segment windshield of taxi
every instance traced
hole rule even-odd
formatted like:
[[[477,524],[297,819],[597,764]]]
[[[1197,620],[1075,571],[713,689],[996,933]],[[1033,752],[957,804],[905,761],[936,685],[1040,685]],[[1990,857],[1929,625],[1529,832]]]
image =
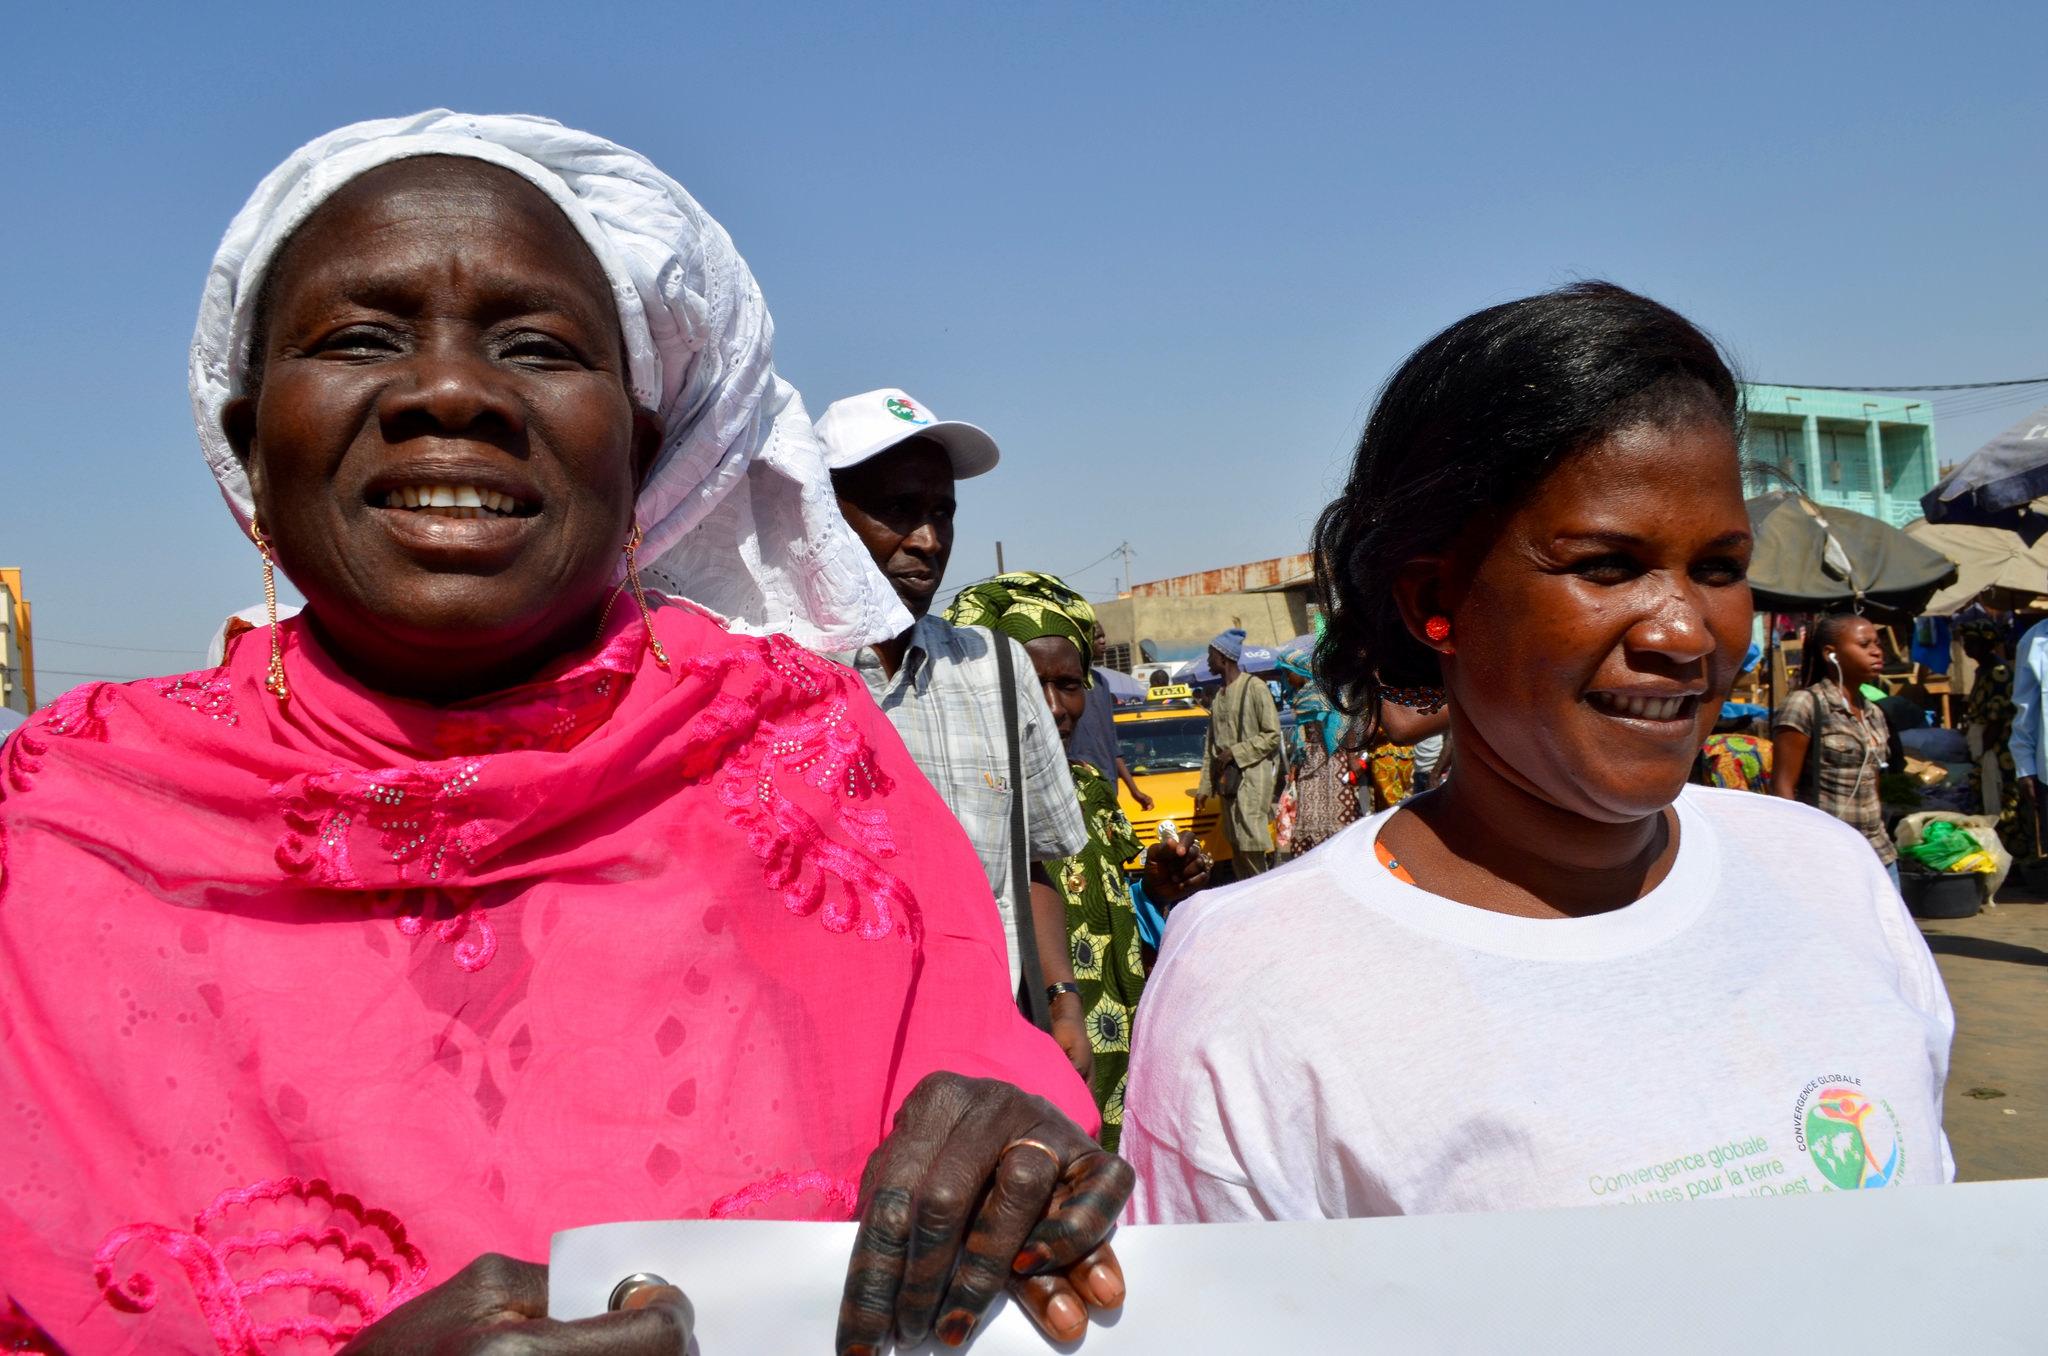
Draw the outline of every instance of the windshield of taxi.
[[[1198,771],[1202,768],[1208,721],[1206,716],[1122,722],[1116,726],[1120,755],[1134,777],[1152,773]]]

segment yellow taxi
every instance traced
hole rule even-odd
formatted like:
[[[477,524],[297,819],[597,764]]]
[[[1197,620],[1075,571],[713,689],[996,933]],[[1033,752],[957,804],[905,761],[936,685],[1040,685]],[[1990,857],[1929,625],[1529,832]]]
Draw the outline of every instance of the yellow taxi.
[[[1160,821],[1170,819],[1181,831],[1193,830],[1213,860],[1220,863],[1233,856],[1219,824],[1220,802],[1212,798],[1197,813],[1193,800],[1203,766],[1210,713],[1194,700],[1192,689],[1185,685],[1150,688],[1142,704],[1120,708],[1113,716],[1119,754],[1137,784],[1154,801],[1151,811],[1142,810],[1119,784],[1119,804],[1137,832],[1142,852],[1124,865],[1135,870],[1145,848],[1157,841]]]

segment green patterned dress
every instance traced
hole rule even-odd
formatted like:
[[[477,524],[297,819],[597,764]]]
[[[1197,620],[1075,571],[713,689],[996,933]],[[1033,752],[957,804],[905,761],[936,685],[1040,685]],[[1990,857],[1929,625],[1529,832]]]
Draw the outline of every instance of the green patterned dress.
[[[1090,840],[1078,854],[1046,863],[1046,875],[1064,901],[1071,956],[1094,1060],[1092,1091],[1103,1117],[1102,1145],[1114,1152],[1120,1135],[1133,1015],[1144,982],[1137,915],[1126,884],[1122,865],[1141,848],[1135,830],[1118,807],[1114,785],[1092,766],[1078,762],[1070,764]]]

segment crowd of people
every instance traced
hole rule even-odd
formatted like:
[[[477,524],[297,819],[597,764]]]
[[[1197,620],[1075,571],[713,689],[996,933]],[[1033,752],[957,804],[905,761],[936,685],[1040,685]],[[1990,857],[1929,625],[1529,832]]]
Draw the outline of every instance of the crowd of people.
[[[1217,802],[1237,878],[1222,886],[1192,834],[1139,844],[1115,791],[1144,796],[1115,752],[1093,610],[1058,578],[1015,571],[941,597],[961,485],[998,464],[996,441],[891,387],[833,402],[816,421],[773,365],[766,304],[730,238],[676,182],[625,147],[539,119],[434,113],[343,127],[294,152],[235,215],[208,276],[189,369],[199,439],[238,530],[307,600],[297,617],[268,613],[205,672],[73,689],[8,738],[0,757],[0,1288],[9,1338],[27,1349],[453,1351],[680,1352],[692,1319],[677,1288],[650,1283],[600,1319],[548,1320],[544,1254],[557,1229],[650,1216],[857,1220],[838,1324],[841,1353],[965,1338],[1006,1289],[1057,1343],[1125,1300],[1116,1222],[1306,1219],[1667,1199],[1665,1165],[1742,1143],[1711,1191],[1797,1193],[1950,1179],[1940,1105],[1953,1019],[1933,960],[1863,836],[1825,812],[1688,782],[1751,634],[1735,381],[1716,344],[1668,307],[1606,283],[1583,283],[1468,315],[1418,347],[1378,394],[1346,482],[1314,533],[1324,633],[1281,659],[1295,720],[1287,753],[1272,690],[1241,668],[1243,632],[1220,634],[1200,797]],[[1864,788],[1836,742],[1882,734],[1851,695],[1862,653],[1852,627],[1833,636],[1805,725],[1822,791],[1853,808]],[[1276,861],[1272,808],[1294,799],[1288,859]],[[1169,919],[1154,959],[1145,910]]]
[[[2044,703],[2041,681],[2021,681],[2010,658],[2016,649],[2048,647],[2048,629],[2038,623],[2020,635],[2016,617],[1973,605],[1935,631],[1943,643],[1938,651],[1913,650],[1950,666],[1949,642],[1973,667],[1968,683],[1952,686],[1950,708],[1921,680],[1922,666],[1899,657],[1905,648],[1875,620],[1854,612],[1823,613],[1808,620],[1781,617],[1770,624],[1800,643],[1800,659],[1782,703],[1768,708],[1727,702],[1718,729],[1703,745],[1695,777],[1705,785],[1762,792],[1813,806],[1857,830],[1869,844],[1896,886],[1902,885],[1899,822],[1920,812],[1940,815],[1991,843],[2011,862],[2037,863],[2042,857],[2044,804],[2038,794],[2037,758]],[[1913,774],[1915,756],[1935,777],[1926,783]]]

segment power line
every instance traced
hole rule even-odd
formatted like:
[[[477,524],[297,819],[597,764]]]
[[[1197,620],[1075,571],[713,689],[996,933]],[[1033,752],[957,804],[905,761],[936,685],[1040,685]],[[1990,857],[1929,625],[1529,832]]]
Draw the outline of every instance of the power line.
[[[1964,397],[1942,408],[1944,418],[1953,418],[2034,405],[2041,398],[2038,392],[2027,392],[2019,395],[1999,394],[1986,396]]]
[[[1840,385],[1776,382],[1758,383],[1801,389],[1853,392],[1894,393],[1910,393],[1938,391],[1978,390],[2005,387],[2017,387],[2048,384],[2048,375],[2029,378],[1968,383],[1903,385]]]
[[[121,675],[50,668],[37,664],[34,670],[39,677],[44,674],[124,682],[139,681],[140,675]]]
[[[1086,572],[1104,563],[1124,549],[1124,544],[1121,543],[1090,563],[1081,567],[1063,572],[1059,577],[1066,578]]]
[[[31,635],[35,643],[54,643],[92,649],[123,652],[167,654],[186,656],[201,654],[200,648],[170,649],[149,647],[114,645],[102,643],[76,641],[38,633]]]
[[[1103,598],[1119,598],[1132,585],[1131,560],[1134,550],[1126,540],[1089,564],[1063,573],[1058,577],[1066,579],[1085,573],[1105,563],[1113,556],[1122,555],[1123,572],[1114,582],[1116,586],[1104,593]],[[1087,596],[1094,597],[1085,590],[1080,590]]]

